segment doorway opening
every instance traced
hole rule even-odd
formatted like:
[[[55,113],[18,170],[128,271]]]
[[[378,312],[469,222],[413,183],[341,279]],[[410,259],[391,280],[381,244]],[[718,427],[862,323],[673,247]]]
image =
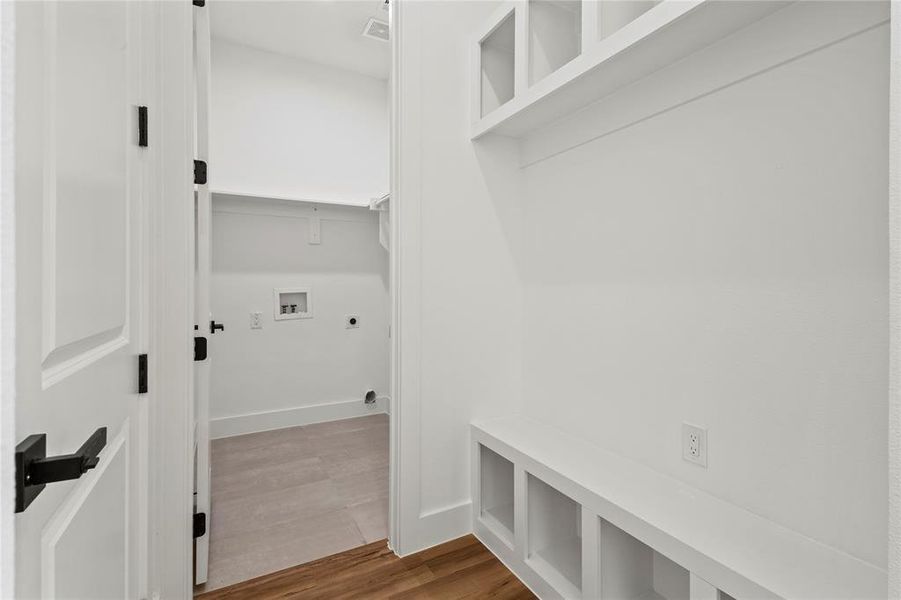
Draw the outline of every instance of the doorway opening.
[[[388,538],[391,295],[389,217],[389,11],[385,0],[354,0],[331,3],[295,1],[282,2],[234,1],[195,7],[195,68],[197,79],[197,157],[207,163],[207,182],[196,181],[197,330],[196,383],[195,528],[195,593],[204,593]]]

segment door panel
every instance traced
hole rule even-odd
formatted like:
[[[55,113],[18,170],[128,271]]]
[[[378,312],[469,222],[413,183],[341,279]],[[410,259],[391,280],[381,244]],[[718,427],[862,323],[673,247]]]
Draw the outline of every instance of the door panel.
[[[134,190],[129,189],[129,169],[138,149],[128,141],[133,130],[134,110],[127,102],[137,83],[128,66],[136,59],[129,26],[135,12],[122,2],[66,2],[45,4],[43,12],[44,50],[42,59],[44,120],[43,127],[43,285],[42,296],[44,323],[43,334],[44,386],[52,385],[58,378],[124,345],[128,334],[128,213]]]
[[[153,39],[155,19],[145,17],[155,3],[120,1],[18,2],[16,13],[16,81],[17,381],[16,430],[18,441],[31,434],[46,433],[48,456],[72,453],[99,427],[106,427],[108,441],[97,466],[76,480],[48,484],[27,509],[16,516],[16,589],[18,598],[138,598],[146,545],[137,491],[146,487],[146,461],[137,453],[146,435],[145,398],[137,394],[137,356],[146,348],[139,325],[147,309],[143,282],[146,275],[145,224],[141,219],[153,149],[137,147],[137,106],[145,103],[149,55],[141,46]]]
[[[128,458],[128,435],[127,426],[109,442],[106,459],[96,471],[88,474],[74,493],[66,499],[42,535],[42,589],[48,592],[46,597],[65,597],[107,599],[122,599],[128,597],[128,554],[123,532],[127,530],[126,521],[129,490],[127,484]],[[84,554],[93,558],[89,563],[80,559]],[[82,570],[87,566],[89,571]]]

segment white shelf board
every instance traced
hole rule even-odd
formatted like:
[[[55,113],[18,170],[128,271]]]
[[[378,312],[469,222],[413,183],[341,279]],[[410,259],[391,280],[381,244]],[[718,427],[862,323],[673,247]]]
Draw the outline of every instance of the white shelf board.
[[[701,49],[792,3],[781,0],[664,0],[656,6],[601,41],[582,40],[584,50],[581,54],[506,103],[476,121],[471,130],[472,140],[491,132],[519,137],[572,113]]]
[[[290,201],[324,205],[331,205],[361,207],[369,207],[371,198],[381,197],[385,194],[379,193],[374,194],[370,197],[364,198],[315,199],[279,194],[269,194],[262,192],[246,190],[242,191],[215,189],[210,189],[211,195],[226,196],[230,196],[266,200]]]
[[[483,510],[481,517],[484,524],[494,531],[496,535],[507,541],[511,546],[514,541],[514,534],[513,530],[514,520],[514,506],[512,502],[511,503],[498,506]]]
[[[550,478],[553,485],[588,510],[592,511],[689,570],[738,597],[809,599],[837,598],[885,598],[887,594],[887,573],[881,569],[642,465],[568,435],[556,429],[523,417],[506,417],[472,424],[473,438],[542,478]]]
[[[543,576],[566,598],[581,598],[582,561],[581,554],[581,539],[574,536],[532,553],[527,561],[537,573]]]

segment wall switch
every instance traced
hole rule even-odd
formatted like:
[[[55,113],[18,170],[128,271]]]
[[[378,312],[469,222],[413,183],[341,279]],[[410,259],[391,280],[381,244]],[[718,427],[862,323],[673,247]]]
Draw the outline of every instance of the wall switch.
[[[352,329],[359,328],[360,322],[358,315],[346,315],[345,320],[345,325],[346,329]]]
[[[250,329],[262,329],[262,312],[250,312]]]
[[[707,467],[707,430],[687,423],[682,423],[682,456],[684,460],[697,464],[705,468]]]

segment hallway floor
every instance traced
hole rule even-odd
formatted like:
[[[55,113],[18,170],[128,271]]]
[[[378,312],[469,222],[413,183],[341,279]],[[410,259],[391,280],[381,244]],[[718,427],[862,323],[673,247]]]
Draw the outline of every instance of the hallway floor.
[[[196,600],[272,600],[290,597],[299,600],[397,600],[420,599],[461,600],[491,599],[498,600],[534,600],[535,596],[493,555],[473,535],[469,535],[400,559],[390,551],[385,540],[240,584],[213,592]]]
[[[212,502],[210,530],[210,558],[208,583],[195,588],[196,593],[220,588],[361,546],[387,537],[388,501],[388,416],[383,414],[218,439],[212,442]]]

